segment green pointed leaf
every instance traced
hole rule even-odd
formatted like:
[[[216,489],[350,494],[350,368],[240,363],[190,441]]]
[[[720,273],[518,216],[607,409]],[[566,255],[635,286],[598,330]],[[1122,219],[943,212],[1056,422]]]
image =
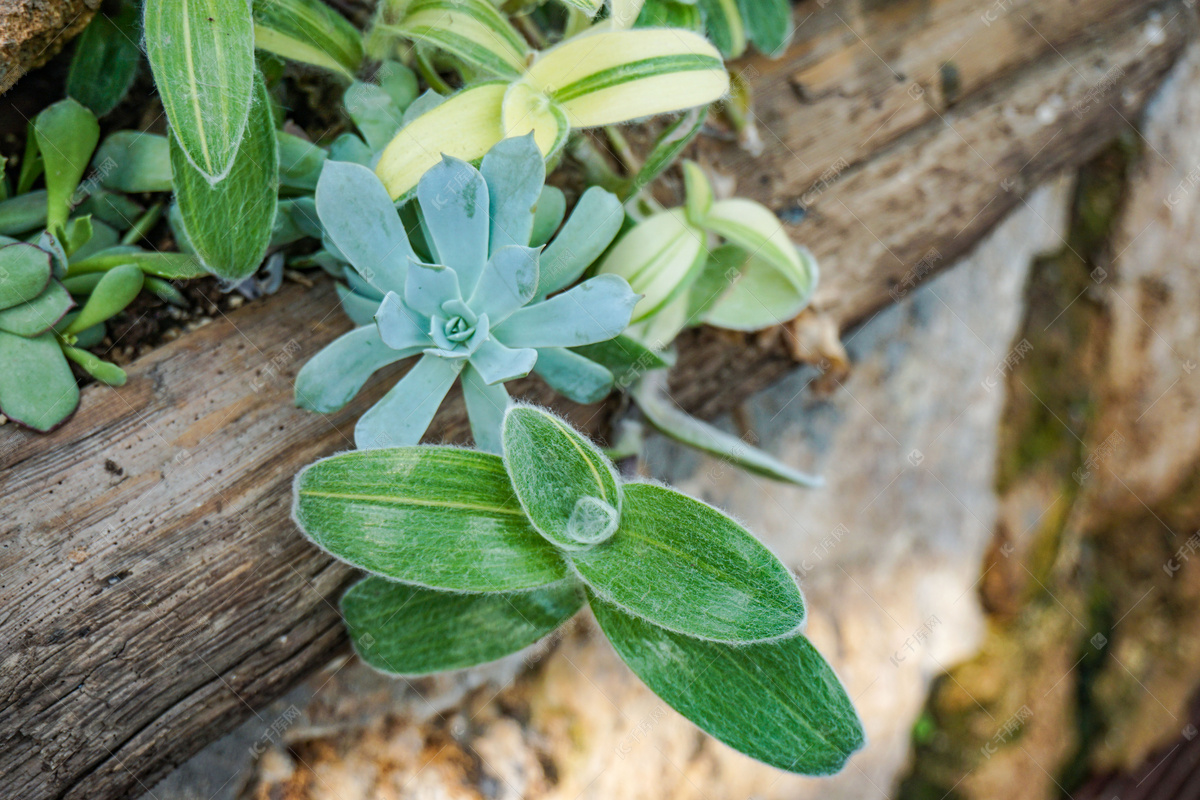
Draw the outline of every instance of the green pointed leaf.
[[[0,309],[6,309],[35,299],[46,289],[51,277],[50,254],[30,244],[16,243],[0,247]]]
[[[35,298],[27,302],[0,311],[0,330],[27,337],[34,337],[54,327],[75,304],[69,293],[57,280],[51,280],[45,290]]]
[[[825,775],[840,771],[848,758],[866,742],[862,724],[847,692],[827,662],[805,637],[799,635],[767,642],[733,646],[701,640],[662,630],[590,595],[589,600],[598,623],[622,659],[661,699],[703,730],[738,751],[783,770],[808,775]]]
[[[60,230],[66,223],[72,207],[72,199],[99,140],[99,125],[91,111],[68,97],[46,108],[34,120],[33,126],[45,167],[45,177],[48,196],[47,227],[53,232]]]
[[[62,423],[78,406],[79,392],[75,379],[53,332],[47,332],[31,339],[0,331],[0,397],[0,412],[17,423],[42,432],[50,431]]]
[[[780,481],[807,487],[823,487],[824,481],[819,477],[801,472],[780,461],[768,453],[741,439],[693,417],[680,409],[658,389],[661,381],[653,375],[634,385],[632,396],[650,424],[661,433],[686,445],[727,461],[749,472]]]
[[[144,0],[145,47],[159,93],[181,155],[209,184],[223,180],[233,167],[248,122],[255,90],[254,25],[248,0]]]
[[[64,336],[69,336],[106,321],[127,307],[141,290],[144,280],[143,272],[136,265],[126,264],[108,271],[93,290],[83,308],[63,332]]]
[[[114,132],[107,137],[96,152],[93,164],[105,187],[122,192],[133,193],[171,191],[173,184],[168,137],[150,133],[126,130]]]
[[[136,6],[132,3],[124,3],[116,15],[97,14],[80,37],[72,59],[67,81],[67,94],[90,109],[99,117],[103,117],[115,108],[127,93],[137,74],[142,59],[138,43],[141,34]]]
[[[654,624],[686,635],[728,642],[745,642],[780,636],[796,631],[805,619],[804,603],[794,578],[774,554],[737,523],[714,508],[671,489],[649,484],[627,484],[624,488],[624,506],[618,531],[605,543],[569,555],[578,574],[599,597]]]
[[[346,19],[320,0],[252,0],[255,48],[270,52],[291,60],[299,61],[338,72],[351,78],[361,65],[364,55],[362,37],[356,28]]]
[[[469,592],[502,592],[529,589],[557,582],[566,576],[566,568],[554,548],[531,527],[516,498],[499,456],[454,448],[426,446],[354,451],[319,461],[303,470],[296,479],[294,515],[299,526],[316,544],[342,560],[388,578],[431,588]]]
[[[571,550],[590,547],[612,536],[621,513],[622,489],[612,465],[597,447],[557,417],[543,410],[527,406],[509,408],[505,417],[502,432],[504,462],[514,490],[534,527],[548,540],[559,547]]]
[[[413,676],[466,668],[500,659],[540,640],[575,614],[582,607],[583,597],[578,584],[569,580],[521,593],[460,594],[431,590],[370,576],[350,588],[341,600],[341,609],[357,654],[370,666],[391,674]]]
[[[673,164],[680,154],[701,131],[707,118],[707,107],[699,107],[686,112],[660,133],[638,172],[623,195],[624,199],[628,199],[650,184],[669,167]]]
[[[193,168],[180,142],[173,136],[171,140],[171,160],[176,191],[176,200],[189,242],[208,269],[221,278],[232,281],[242,280],[256,272],[269,246],[278,200],[278,166],[277,143],[269,96],[261,78],[256,80],[255,100],[250,110],[250,118],[226,179],[212,185],[205,174]]]

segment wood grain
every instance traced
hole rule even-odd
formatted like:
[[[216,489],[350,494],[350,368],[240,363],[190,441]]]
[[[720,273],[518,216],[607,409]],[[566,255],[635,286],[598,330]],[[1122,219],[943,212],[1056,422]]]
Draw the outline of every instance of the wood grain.
[[[322,417],[291,406],[291,382],[302,363],[346,327],[328,284],[306,291],[294,285],[262,304],[246,307],[138,360],[124,389],[89,386],[74,420],[49,437],[0,428],[0,486],[5,500],[0,540],[0,774],[13,797],[110,798],[143,792],[163,773],[329,659],[345,643],[334,604],[351,573],[302,541],[289,519],[291,477],[304,463],[351,446],[351,423],[396,375],[384,376],[341,413]],[[906,275],[918,282],[948,266],[1019,203],[1026,188],[1073,166],[1129,126],[1195,26],[1182,1],[1165,3],[1052,0],[1008,3],[1010,13],[1024,9],[1043,38],[1014,33],[1014,19],[978,26],[979,4],[947,1],[829,5],[802,24],[793,50],[780,62],[754,61],[765,152],[753,161],[732,147],[705,146],[700,156],[720,171],[739,176],[739,191],[790,214],[803,204],[808,217],[791,231],[821,258],[824,277],[816,308],[840,330],[862,320],[900,295]],[[687,337],[673,383],[676,399],[689,409],[711,416],[790,366],[783,343],[764,347],[706,330]],[[925,67],[960,62],[960,94],[951,105],[930,88],[910,94],[893,72],[926,86]],[[466,431],[456,399],[440,413],[433,435],[459,441]],[[605,409],[572,408],[572,418],[594,430],[603,423]],[[835,179],[814,194],[813,179],[842,162]],[[892,120],[876,138],[868,134],[888,113]],[[535,399],[549,399],[543,388],[522,383]],[[796,9],[801,22],[812,4]]]

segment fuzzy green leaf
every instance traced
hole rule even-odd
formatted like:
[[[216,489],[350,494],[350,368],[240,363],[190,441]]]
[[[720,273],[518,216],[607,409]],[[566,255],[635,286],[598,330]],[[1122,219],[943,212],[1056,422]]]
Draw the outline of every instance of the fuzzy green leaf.
[[[590,602],[598,623],[622,659],[660,698],[703,730],[737,750],[777,768],[801,774],[824,775],[835,773],[866,742],[862,724],[843,685],[827,662],[803,635],[734,647],[692,638],[658,628],[592,596]]]
[[[233,167],[249,118],[255,89],[254,28],[250,5],[246,0],[144,0],[144,27],[146,52],[171,129],[183,157],[209,183],[223,180]]]
[[[138,46],[140,32],[136,7],[133,3],[125,3],[116,15],[97,14],[80,37],[73,56],[67,81],[67,94],[89,108],[99,117],[105,116],[124,98],[137,74],[141,59],[141,52]]]
[[[171,160],[176,190],[176,199],[189,242],[208,269],[221,278],[233,281],[245,279],[256,272],[266,253],[271,237],[278,199],[278,165],[277,142],[269,98],[264,82],[260,78],[255,81],[255,95],[244,134],[225,179],[213,186],[204,173],[194,168],[181,143],[174,135],[171,139]]]
[[[550,413],[533,407],[523,406],[510,409],[505,417],[502,432],[504,462],[514,490],[534,527],[551,542],[562,548],[571,550],[590,547],[609,538],[616,529],[622,506],[622,488],[611,463],[595,445]]]
[[[79,392],[75,379],[53,332],[47,332],[31,339],[0,331],[0,408],[0,412],[19,424],[43,432],[51,430],[61,424],[78,406]]]
[[[499,456],[460,449],[428,446],[364,450],[336,455],[305,468],[296,479],[294,515],[299,526],[318,546],[355,566],[395,580],[451,591],[478,592],[516,591],[547,585],[566,577],[566,568],[554,548],[531,527],[513,492]]]
[[[48,195],[47,228],[56,234],[66,223],[72,207],[72,199],[99,139],[99,125],[93,113],[74,100],[67,98],[45,108],[34,120],[33,126],[45,167],[45,178]]]
[[[624,488],[624,505],[619,528],[610,540],[590,549],[569,554],[577,572],[599,597],[654,624],[686,635],[728,642],[747,642],[795,632],[805,619],[803,599],[792,575],[774,554],[737,523],[714,508],[671,489],[649,484],[627,484]]]
[[[370,666],[391,674],[412,676],[461,669],[493,661],[532,644],[556,629],[580,609],[584,598],[575,581],[564,581],[538,589],[517,593],[462,594],[430,590],[370,576],[349,589],[341,600],[341,609],[357,654]]]

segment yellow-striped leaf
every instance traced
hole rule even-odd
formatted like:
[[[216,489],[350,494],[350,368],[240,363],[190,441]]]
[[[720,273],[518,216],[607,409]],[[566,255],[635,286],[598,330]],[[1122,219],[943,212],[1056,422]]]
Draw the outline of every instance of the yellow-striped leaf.
[[[405,7],[402,19],[380,25],[382,30],[393,32],[414,42],[430,45],[453,55],[485,74],[504,77],[516,77],[524,70],[529,50],[525,41],[502,13],[488,0],[414,0]]]
[[[147,55],[166,114],[186,159],[213,184],[228,175],[245,130],[251,104],[255,74],[253,21],[248,0],[146,0],[144,26]]]
[[[669,29],[639,29],[626,31],[601,31],[572,38],[543,53],[530,68],[524,80],[561,106],[572,126],[583,127],[606,125],[707,104],[719,99],[728,89],[729,81],[720,53],[702,37],[691,32]]]
[[[351,78],[358,69],[364,57],[363,41],[358,30],[346,19],[320,0],[254,0],[253,5],[255,47],[287,58],[339,72]]]

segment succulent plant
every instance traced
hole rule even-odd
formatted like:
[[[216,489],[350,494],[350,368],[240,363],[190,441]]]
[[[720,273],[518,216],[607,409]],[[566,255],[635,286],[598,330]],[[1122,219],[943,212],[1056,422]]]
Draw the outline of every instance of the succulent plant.
[[[358,421],[355,432],[356,446],[363,448],[417,444],[452,385],[461,377],[473,434],[480,449],[498,451],[501,420],[510,400],[503,383],[526,375],[536,367],[552,386],[581,401],[600,399],[612,387],[612,374],[602,366],[568,349],[611,339],[624,331],[638,297],[622,277],[598,276],[548,298],[573,283],[613,239],[624,217],[619,200],[599,188],[586,192],[560,234],[543,250],[541,246],[556,227],[562,208],[544,188],[544,161],[532,136],[501,141],[486,154],[479,168],[447,156],[419,180],[412,239],[378,177],[360,164],[328,161],[317,186],[316,205],[328,244],[352,264],[342,302],[352,316],[363,322],[370,307],[374,322],[343,335],[304,366],[296,380],[297,405],[324,413],[343,407],[378,368],[420,354],[412,369]]]

